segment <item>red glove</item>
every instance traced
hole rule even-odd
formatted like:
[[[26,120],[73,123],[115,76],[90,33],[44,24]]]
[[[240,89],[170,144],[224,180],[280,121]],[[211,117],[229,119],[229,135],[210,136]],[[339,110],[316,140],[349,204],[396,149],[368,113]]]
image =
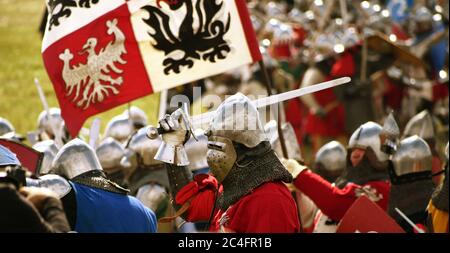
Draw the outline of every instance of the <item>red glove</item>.
[[[177,194],[175,200],[177,205],[182,205],[187,201],[192,198],[196,195],[201,191],[205,189],[209,189],[214,190],[218,189],[218,183],[217,179],[210,175],[206,174],[199,174],[194,177],[194,180],[182,188]]]

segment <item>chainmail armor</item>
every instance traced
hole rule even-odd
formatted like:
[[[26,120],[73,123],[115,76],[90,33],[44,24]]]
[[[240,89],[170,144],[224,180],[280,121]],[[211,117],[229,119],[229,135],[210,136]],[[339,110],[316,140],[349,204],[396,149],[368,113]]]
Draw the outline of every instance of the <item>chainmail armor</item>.
[[[171,164],[165,163],[166,168],[169,182],[171,195],[172,195],[174,199],[175,197],[180,190],[185,186],[192,181],[193,177],[191,172],[187,166],[178,166]],[[178,211],[181,207],[174,202],[176,201],[173,201],[173,205],[176,211]]]
[[[129,190],[124,188],[117,184],[106,178],[106,176],[103,171],[97,170],[93,170],[82,174],[70,180],[70,181],[91,187],[115,193],[127,195],[129,192]]]
[[[343,175],[336,180],[336,186],[341,189],[345,187],[349,182],[354,183],[359,185],[363,185],[368,182],[375,181],[385,181],[389,179],[388,170],[388,163],[384,164],[376,161],[375,155],[371,148],[367,148],[366,153],[363,158],[360,162],[356,167],[351,166],[350,160],[351,151],[347,156],[347,164],[350,164],[350,165],[343,173]]]
[[[107,178],[108,179],[117,184],[123,187],[126,187],[125,176],[123,171],[121,170],[110,173],[106,172],[105,171]]]
[[[237,161],[223,182],[223,193],[217,198],[217,205],[219,209],[226,210],[242,197],[248,194],[263,183],[274,181],[282,181],[286,183],[291,183],[293,180],[292,176],[281,163],[271,148],[270,143],[265,141],[254,148],[246,150],[245,151],[237,149],[238,158]]]
[[[409,217],[416,216],[419,214],[424,213],[430,200],[432,194],[434,189],[434,184],[431,178],[425,179],[399,184],[392,184],[391,187],[387,213],[398,222],[403,221],[403,219],[394,209],[397,208],[404,213]]]

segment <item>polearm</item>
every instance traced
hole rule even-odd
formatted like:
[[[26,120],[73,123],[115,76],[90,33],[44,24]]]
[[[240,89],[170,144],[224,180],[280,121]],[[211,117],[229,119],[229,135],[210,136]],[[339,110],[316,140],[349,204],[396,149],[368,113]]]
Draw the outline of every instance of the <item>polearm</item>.
[[[283,111],[279,111],[277,120],[278,122],[277,126],[277,130],[283,155],[285,158],[289,159],[286,145],[284,135],[282,129],[282,124],[280,114]],[[263,60],[262,58],[258,63],[259,63],[260,70],[264,73],[263,74],[268,95],[268,96],[272,96],[273,95],[272,91],[273,87],[272,82],[269,76]],[[283,106],[282,104],[278,106]]]
[[[345,84],[351,81],[351,77],[343,77],[333,80],[324,82],[306,87],[282,93],[258,99],[252,101],[251,103],[257,108],[261,108],[275,104],[295,98],[330,88]],[[194,129],[201,128],[202,125],[208,124],[213,117],[216,111],[213,111],[190,117],[190,121]],[[148,136],[152,139],[157,138],[159,134],[163,134],[165,132],[162,128],[150,127],[148,132]]]
[[[348,27],[349,18],[348,13],[348,9],[346,0],[339,0],[340,9],[341,13],[341,16],[343,20],[343,25],[346,30]]]
[[[89,140],[89,144],[95,151],[96,147],[96,144],[100,134],[100,125],[101,121],[99,118],[95,118],[91,125],[90,132],[89,136],[90,136]]]
[[[165,116],[167,108],[167,103],[168,91],[169,90],[165,89],[161,91],[160,96],[159,111],[158,115],[158,119],[162,119]]]
[[[417,231],[419,232],[417,233],[425,233],[425,231],[421,229],[414,224],[414,222],[413,222],[401,211],[397,208],[395,208],[395,211],[410,225]]]
[[[38,91],[39,96],[42,104],[46,113],[46,118],[49,120],[50,126],[53,132],[54,132],[55,144],[58,148],[61,148],[64,144],[62,140],[61,134],[59,130],[55,125],[53,120],[50,114],[50,109],[49,107],[43,91],[39,81],[35,76],[34,81],[34,82]]]

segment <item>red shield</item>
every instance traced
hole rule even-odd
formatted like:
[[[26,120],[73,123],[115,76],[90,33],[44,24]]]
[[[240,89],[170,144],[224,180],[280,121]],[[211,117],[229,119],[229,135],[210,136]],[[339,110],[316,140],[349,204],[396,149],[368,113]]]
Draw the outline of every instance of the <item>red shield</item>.
[[[375,203],[365,196],[361,196],[349,209],[344,216],[341,221],[337,229],[337,233],[404,233],[404,230],[382,209]]]
[[[15,153],[18,159],[21,163],[23,167],[34,174],[38,170],[41,165],[41,163],[43,158],[43,154],[21,143],[10,140],[4,139],[0,139],[0,145],[1,145],[7,148],[12,152]]]

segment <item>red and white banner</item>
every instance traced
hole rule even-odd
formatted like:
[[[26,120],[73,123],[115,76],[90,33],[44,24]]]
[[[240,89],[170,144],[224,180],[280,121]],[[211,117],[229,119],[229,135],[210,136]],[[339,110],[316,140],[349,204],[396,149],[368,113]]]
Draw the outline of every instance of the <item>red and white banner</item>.
[[[251,23],[245,0],[110,0],[106,1],[92,0],[46,0],[49,11],[46,31],[42,45],[42,53],[45,66],[55,89],[66,125],[72,136],[76,136],[87,118],[91,116],[128,102],[143,96],[224,72],[262,59],[259,48]]]

